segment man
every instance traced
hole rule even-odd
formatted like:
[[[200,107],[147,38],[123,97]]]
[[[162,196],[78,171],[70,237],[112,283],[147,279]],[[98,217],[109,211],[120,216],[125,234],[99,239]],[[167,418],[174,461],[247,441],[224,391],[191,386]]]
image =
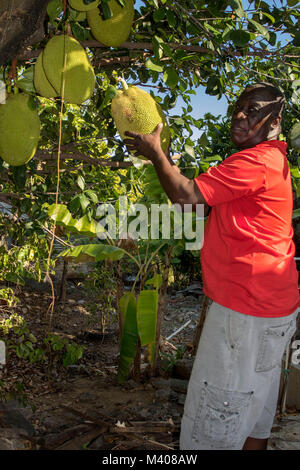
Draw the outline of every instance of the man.
[[[286,156],[286,143],[278,140],[285,98],[280,91],[271,84],[258,83],[246,88],[237,101],[231,124],[231,140],[241,150],[226,159],[217,167],[213,167],[193,180],[187,179],[163,152],[160,145],[161,125],[150,135],[139,135],[128,131],[125,142],[129,150],[138,152],[152,161],[164,190],[173,203],[188,204],[203,204],[212,207],[205,230],[201,259],[205,294],[212,300],[206,319],[190,379],[181,427],[180,446],[181,450],[216,449],[233,449],[262,450],[267,448],[267,443],[276,410],[281,370],[281,360],[287,345],[295,331],[299,303],[298,276],[294,259],[293,229],[291,225],[293,200],[290,174]]]

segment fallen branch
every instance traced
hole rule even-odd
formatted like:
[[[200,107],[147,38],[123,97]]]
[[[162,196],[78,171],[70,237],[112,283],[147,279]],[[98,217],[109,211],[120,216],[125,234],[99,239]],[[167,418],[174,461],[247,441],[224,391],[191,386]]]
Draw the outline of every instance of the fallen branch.
[[[179,328],[174,332],[166,338],[166,341],[170,340],[170,339],[176,335],[181,331],[188,326],[191,321],[190,319],[189,321],[184,324],[184,325]]]

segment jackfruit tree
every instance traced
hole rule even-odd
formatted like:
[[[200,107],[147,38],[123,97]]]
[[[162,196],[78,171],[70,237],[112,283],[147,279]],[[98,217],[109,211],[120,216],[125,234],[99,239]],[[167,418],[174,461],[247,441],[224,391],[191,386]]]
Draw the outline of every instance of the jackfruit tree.
[[[300,79],[299,57],[300,53],[299,2],[295,0],[282,0],[280,7],[265,1],[217,0],[186,0],[179,2],[171,0],[136,1],[126,0],[93,1],[87,0],[53,0],[49,1],[17,0],[13,2],[2,2],[0,8],[0,51],[1,77],[7,92],[7,103],[0,106],[1,201],[7,202],[16,222],[9,222],[9,236],[15,236],[14,248],[8,252],[12,262],[8,261],[6,248],[0,247],[3,278],[12,282],[23,282],[26,277],[45,278],[45,242],[50,246],[52,221],[47,210],[54,204],[64,206],[59,213],[64,224],[62,235],[55,238],[57,244],[65,247],[71,233],[86,239],[82,247],[93,237],[92,223],[100,203],[109,202],[115,205],[120,195],[127,196],[130,202],[159,203],[167,201],[151,165],[146,162],[136,162],[125,147],[121,138],[138,115],[138,129],[149,133],[159,120],[165,123],[164,145],[170,145],[171,154],[183,173],[192,178],[223,160],[235,150],[229,138],[230,118],[234,101],[245,85],[257,81],[269,81],[282,88],[288,100],[282,138],[287,138],[292,127],[290,143],[296,141],[295,148],[289,147],[288,156],[293,176],[296,209],[300,193],[298,160]],[[193,97],[199,89],[218,100],[225,96],[228,102],[228,113],[224,116],[207,113],[203,116],[201,98],[193,110]],[[152,259],[165,275],[164,266],[173,264],[174,270],[179,269],[184,244],[172,243],[172,260],[168,243]],[[35,255],[22,270],[16,260],[26,238],[35,241]],[[15,123],[8,110],[11,102],[24,100],[24,96],[28,97]],[[142,257],[149,249],[155,254],[161,240],[148,246],[140,242]],[[39,116],[40,133],[29,125],[34,114]],[[126,306],[134,311],[138,306],[128,297]],[[86,247],[80,252],[88,256],[96,248]],[[118,99],[127,97],[130,101],[127,107]],[[19,149],[23,157],[23,165],[18,165]],[[128,91],[121,88],[122,79],[128,86]],[[152,115],[147,120],[145,109]],[[61,214],[68,215],[69,224]],[[193,259],[198,260],[198,251]]]

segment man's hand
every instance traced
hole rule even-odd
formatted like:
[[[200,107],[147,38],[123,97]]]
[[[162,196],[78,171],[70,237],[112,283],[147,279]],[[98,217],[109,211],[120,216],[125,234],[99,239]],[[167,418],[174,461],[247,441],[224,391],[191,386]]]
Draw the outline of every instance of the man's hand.
[[[127,147],[130,152],[137,155],[135,156],[142,155],[153,162],[160,158],[164,153],[161,147],[161,141],[160,136],[163,128],[163,124],[161,122],[156,128],[152,134],[139,134],[134,132],[128,131],[124,132],[126,136],[130,137],[130,139],[126,139],[123,141]]]

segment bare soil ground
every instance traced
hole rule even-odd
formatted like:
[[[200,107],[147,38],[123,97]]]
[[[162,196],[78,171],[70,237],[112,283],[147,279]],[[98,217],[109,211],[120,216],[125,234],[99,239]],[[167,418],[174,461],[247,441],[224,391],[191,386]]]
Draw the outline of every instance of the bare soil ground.
[[[117,314],[112,309],[109,314],[105,334],[101,333],[101,319],[104,315],[100,304],[95,310],[92,293],[74,281],[68,281],[66,304],[57,308],[52,317],[52,332],[84,347],[83,357],[76,364],[64,368],[60,362],[53,366],[50,374],[45,365],[31,364],[12,355],[2,373],[2,379],[10,387],[22,380],[28,404],[25,408],[15,400],[0,404],[0,449],[45,449],[74,450],[87,449],[110,450],[159,450],[178,449],[180,424],[192,360],[190,349],[199,317],[202,298],[200,285],[184,292],[169,293],[162,327],[163,351],[160,377],[150,377],[148,363],[142,363],[142,376],[139,384],[131,379],[119,386],[116,379],[119,349]],[[23,288],[18,295],[21,303],[13,310],[24,316],[30,331],[39,339],[43,338],[49,329],[49,318],[47,312],[51,299],[49,288],[34,286]],[[274,438],[270,443],[270,450],[288,446],[287,441],[293,436],[293,448],[300,449],[300,419],[296,409],[285,417],[290,425],[292,419],[293,433],[286,422],[276,422]],[[188,325],[169,340],[165,341],[173,332],[189,321]],[[0,312],[0,318],[7,316],[7,312]]]

